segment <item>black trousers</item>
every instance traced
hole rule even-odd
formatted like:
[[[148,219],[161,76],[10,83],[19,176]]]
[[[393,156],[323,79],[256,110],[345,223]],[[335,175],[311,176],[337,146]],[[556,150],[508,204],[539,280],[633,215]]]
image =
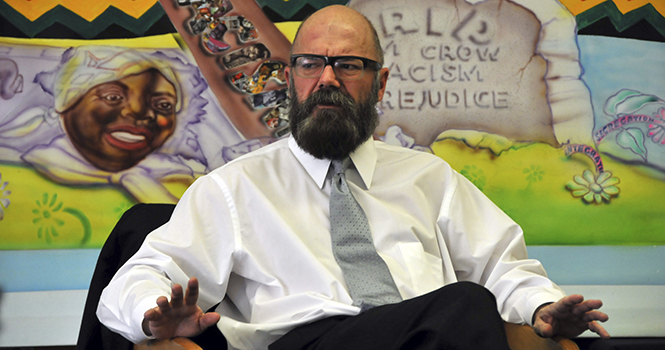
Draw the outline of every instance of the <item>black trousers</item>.
[[[352,350],[356,349],[369,350],[418,350],[467,349],[471,350],[486,349],[509,350],[503,322],[498,312],[494,295],[482,286],[467,281],[446,286],[425,295],[398,303],[376,307],[356,316],[339,316],[328,318],[297,327],[269,346],[269,350]]]

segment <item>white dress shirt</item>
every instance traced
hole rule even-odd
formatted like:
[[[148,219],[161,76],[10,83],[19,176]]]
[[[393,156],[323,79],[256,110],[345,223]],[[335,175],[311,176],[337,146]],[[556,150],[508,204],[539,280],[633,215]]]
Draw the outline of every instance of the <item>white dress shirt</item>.
[[[277,142],[237,159],[197,180],[182,197],[169,222],[149,235],[138,253],[123,266],[103,293],[97,312],[99,319],[108,327],[136,343],[147,339],[141,328],[144,311],[154,307],[158,295],[169,295],[172,283],[185,285],[190,277],[198,277],[200,284],[199,305],[204,311],[226,297],[217,309],[222,315],[218,325],[232,349],[263,349],[287,332],[299,325],[334,315],[356,315],[360,309],[353,306],[341,270],[333,256],[328,215],[330,186],[328,172],[330,161],[313,158],[298,147],[293,138]],[[350,190],[366,212],[377,251],[388,266],[402,297],[409,299],[458,281],[472,281],[485,286],[496,296],[500,313],[506,321],[529,324],[533,313],[539,305],[564,297],[563,292],[547,278],[540,262],[528,259],[521,229],[471,183],[436,156],[369,140],[351,155],[354,165],[347,172]]]

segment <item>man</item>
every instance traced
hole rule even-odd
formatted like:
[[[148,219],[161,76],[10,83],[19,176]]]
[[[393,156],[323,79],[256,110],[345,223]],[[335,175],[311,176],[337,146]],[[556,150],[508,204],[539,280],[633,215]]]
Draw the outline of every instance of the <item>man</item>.
[[[608,316],[597,310],[602,302],[575,295],[566,297],[546,276],[539,262],[527,259],[521,230],[477,189],[436,156],[377,143],[370,138],[378,120],[373,106],[383,97],[388,76],[374,28],[362,15],[344,6],[330,6],[315,13],[303,23],[293,43],[290,67],[286,70],[292,102],[291,113],[292,138],[276,142],[224,166],[197,181],[182,198],[168,224],[150,234],[140,251],[120,270],[102,296],[97,315],[105,325],[135,342],[154,337],[193,336],[216,323],[233,349],[438,349],[508,349],[501,321],[529,323],[545,338],[557,334],[573,337],[588,329],[608,338],[609,334],[595,321],[606,321]],[[389,291],[360,296],[346,270],[361,265],[345,262],[338,254],[331,197],[339,191],[339,178],[347,176],[344,182],[368,218],[372,244],[389,273],[379,288],[397,288],[397,295]],[[330,167],[349,158],[353,163],[345,173],[334,174]],[[202,312],[226,297],[215,312]],[[186,293],[180,284],[188,284]]]

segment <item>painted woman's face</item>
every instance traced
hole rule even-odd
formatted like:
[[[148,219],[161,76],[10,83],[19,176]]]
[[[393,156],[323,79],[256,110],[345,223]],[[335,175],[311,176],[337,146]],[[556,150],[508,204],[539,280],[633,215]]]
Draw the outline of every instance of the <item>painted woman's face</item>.
[[[135,165],[160,146],[172,135],[175,128],[175,109],[177,97],[175,88],[160,72],[151,69],[139,74],[127,76],[118,80],[101,84],[92,88],[71,108],[62,114],[67,133],[75,147],[91,164],[100,169],[115,172],[130,168]]]

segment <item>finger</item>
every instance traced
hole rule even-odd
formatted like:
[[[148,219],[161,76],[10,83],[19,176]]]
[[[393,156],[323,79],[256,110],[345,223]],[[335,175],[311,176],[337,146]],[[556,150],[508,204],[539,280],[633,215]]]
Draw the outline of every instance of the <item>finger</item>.
[[[199,323],[202,331],[208,328],[213,325],[217,324],[219,321],[221,317],[219,313],[214,312],[210,312],[205,314],[200,318]]]
[[[199,287],[198,280],[194,277],[192,277],[188,282],[187,290],[185,296],[185,301],[186,305],[196,305],[198,299],[199,293]]]
[[[572,314],[580,318],[583,318],[590,314],[593,315],[599,315],[603,313],[597,313],[594,311],[602,306],[602,301],[598,300],[589,300],[577,305],[571,310]]]
[[[601,307],[602,307],[603,303],[601,300],[595,299],[590,299],[585,301],[585,303],[591,306],[592,308],[597,309]]]
[[[582,295],[578,294],[572,294],[561,299],[560,301],[568,306],[572,306],[583,302],[584,301],[584,297]]]
[[[590,322],[597,321],[605,322],[609,319],[608,315],[600,311],[591,311],[587,313],[581,318],[586,322]]]
[[[150,321],[155,321],[159,319],[161,315],[161,314],[158,310],[160,309],[158,308],[148,309],[144,314],[144,318]]]
[[[171,307],[171,306],[168,299],[166,297],[162,296],[161,296],[157,298],[156,303],[158,308],[161,313],[165,313],[170,311]]]
[[[581,310],[585,310],[587,311],[600,308],[603,304],[601,300],[597,300],[591,299],[590,300],[586,300],[574,306],[576,308]]]
[[[610,338],[610,334],[606,331],[604,327],[597,322],[594,321],[589,323],[589,330],[597,334],[602,338],[606,339]]]
[[[174,308],[180,307],[183,303],[183,290],[181,285],[177,284],[176,284],[172,286],[171,297],[171,306]]]
[[[548,338],[552,336],[553,336],[553,328],[550,324],[543,322],[539,322],[532,327],[537,335],[544,338]]]
[[[564,297],[555,303],[551,305],[554,312],[561,313],[566,313],[572,311],[575,306],[579,304],[584,300],[582,296],[577,294]]]

